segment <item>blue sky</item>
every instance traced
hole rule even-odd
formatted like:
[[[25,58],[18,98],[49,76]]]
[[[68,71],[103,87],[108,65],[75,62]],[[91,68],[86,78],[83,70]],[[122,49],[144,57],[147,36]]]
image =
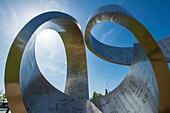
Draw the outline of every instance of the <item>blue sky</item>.
[[[3,89],[4,91],[4,76],[5,64],[8,52],[13,40],[22,27],[32,18],[44,12],[51,11],[61,11],[66,13],[72,16],[77,19],[81,26],[83,35],[89,17],[92,12],[97,8],[104,5],[109,4],[118,4],[122,6],[128,10],[134,17],[144,25],[153,36],[155,40],[161,39],[170,35],[170,13],[169,15],[170,7],[170,0],[28,0],[16,0],[18,1],[10,0],[1,0],[0,3],[0,68],[0,90]],[[61,90],[64,89],[66,73],[66,59],[64,47],[61,40],[55,32],[47,30],[49,31],[44,31],[47,36],[43,35],[38,37],[36,52],[37,51],[38,64],[42,72],[47,79],[56,87]],[[93,91],[95,91],[103,93],[108,84],[110,90],[116,87],[124,78],[128,70],[128,67],[110,63],[102,60],[94,55],[86,48],[87,61],[88,65],[89,87],[91,97]],[[107,22],[95,26],[93,30],[94,35],[101,41],[107,44],[119,46],[126,46],[124,47],[132,46],[132,34],[127,30],[119,25]],[[47,46],[42,46],[45,44]]]

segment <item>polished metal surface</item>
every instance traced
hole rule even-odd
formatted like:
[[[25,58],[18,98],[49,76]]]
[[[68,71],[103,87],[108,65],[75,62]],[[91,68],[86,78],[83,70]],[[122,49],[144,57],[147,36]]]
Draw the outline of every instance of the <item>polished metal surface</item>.
[[[98,99],[91,101],[104,113],[112,112],[115,113],[157,113],[155,112],[164,113],[168,113],[170,110],[170,100],[168,99],[170,92],[170,75],[169,70],[167,65],[166,59],[168,62],[169,60],[169,38],[158,41],[158,45],[155,41],[152,36],[143,25],[139,22],[125,9],[120,6],[116,5],[108,5],[99,8],[94,12],[90,18],[86,28],[85,35],[85,40],[86,44],[90,51],[99,57],[107,61],[114,63],[126,65],[130,65],[130,68],[125,78],[121,84],[114,90],[107,95]],[[102,43],[95,39],[91,33],[92,27],[97,23],[103,22],[108,21],[117,23],[123,26],[129,30],[136,38],[134,42],[134,48],[125,48],[117,47],[106,45]],[[164,53],[163,57],[162,51]],[[165,60],[164,55],[166,58]]]
[[[117,5],[109,5],[98,8],[90,17],[85,31],[85,41],[88,48],[97,56],[107,61],[123,65],[130,65],[130,68],[125,78],[119,86],[108,94],[95,100],[89,100],[88,83],[87,68],[85,50],[82,34],[77,21],[72,17],[64,13],[58,12],[47,12],[35,17],[24,26],[16,37],[11,47],[6,64],[5,77],[5,84],[6,92],[10,108],[13,113],[91,113],[146,113],[166,113],[170,111],[170,99],[168,99],[170,92],[170,88],[168,88],[170,84],[170,73],[167,64],[170,60],[170,48],[169,50],[170,37],[165,38],[156,42],[144,26],[139,22],[125,9]],[[35,50],[36,40],[41,31],[46,29],[54,29],[61,37],[65,47],[67,59],[67,76],[66,80],[65,93],[63,93],[51,85],[42,74],[37,64]],[[134,41],[134,47],[125,48],[110,46],[106,45],[95,39],[91,33],[91,30],[95,24],[105,21],[109,21],[117,23],[123,26],[133,33],[136,38]]]
[[[67,113],[72,112],[77,113],[75,112],[88,113],[101,113],[89,100],[87,71],[85,51],[82,34],[75,19],[68,15],[60,12],[49,12],[40,15],[34,18],[24,26],[24,28],[20,31],[12,45],[9,54],[6,67],[5,80],[6,92],[8,100],[12,113],[27,113],[25,112],[34,113]],[[64,43],[66,51],[67,59],[67,77],[66,81],[65,94],[61,92],[52,86],[44,77],[40,71],[36,61],[35,50],[35,45],[36,39],[39,33],[45,29],[52,29],[59,33]]]
[[[91,32],[90,32],[88,36],[88,38],[86,38],[87,46],[91,51],[92,52],[99,57],[107,61],[118,64],[125,65],[130,65],[132,61],[133,53],[133,48],[131,47],[119,47],[107,45],[101,42],[95,38]],[[116,18],[115,16],[109,17],[104,16],[108,14],[105,13],[122,13],[129,16],[133,18],[133,16],[126,10],[122,8],[117,6],[113,7],[109,7],[108,6],[97,9],[90,17],[89,20],[90,20],[93,18],[93,26],[95,26],[95,24],[100,24],[100,22],[113,21],[114,18],[115,20],[120,18],[119,15]],[[158,41],[158,44],[162,51],[168,63],[169,61],[170,63],[170,47],[168,46],[170,42],[170,37],[167,37]],[[124,10],[124,12],[122,11],[120,10]],[[100,17],[97,15],[101,15]],[[90,28],[88,27],[88,29],[92,29]],[[100,49],[97,48],[101,47],[100,48]],[[128,40],[128,37],[127,38]]]
[[[107,45],[101,42],[94,37],[90,31],[89,37],[90,41],[88,43],[91,45],[87,47],[94,53],[94,54],[103,59],[110,62],[123,65],[128,65],[129,67],[132,61],[133,53],[134,48],[130,47],[119,47]],[[167,38],[164,38],[158,41],[157,43],[161,49],[162,53],[163,51],[164,57],[165,57],[167,62],[170,62],[170,46],[169,48],[170,41],[170,37],[165,37]],[[100,48],[100,51],[97,49]],[[95,21],[97,22],[96,24],[99,22]]]

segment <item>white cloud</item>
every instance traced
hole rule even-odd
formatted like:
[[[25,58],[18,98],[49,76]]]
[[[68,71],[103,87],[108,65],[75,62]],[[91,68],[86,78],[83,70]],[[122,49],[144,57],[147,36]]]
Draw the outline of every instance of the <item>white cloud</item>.
[[[36,54],[38,63],[41,70],[45,75],[43,75],[47,77],[50,76],[64,76],[66,73],[66,56],[64,46],[62,41],[59,35],[53,30],[51,30],[47,29],[49,30],[44,30],[38,37],[36,48]]]
[[[107,37],[114,32],[115,28],[114,26],[113,28],[108,30],[107,32],[103,33],[102,37],[101,35],[101,41],[100,39],[101,42],[106,41],[106,38],[108,41]],[[112,41],[114,37],[115,39],[115,36],[114,36],[108,40],[112,39]],[[115,34],[118,35],[120,34]]]
[[[38,15],[44,12],[51,11],[59,11],[68,12],[69,10],[69,6],[65,0],[40,0],[36,1],[32,0],[32,2],[28,1],[19,1],[21,2],[20,5],[16,4],[14,4],[10,1],[11,2],[7,1],[2,2],[5,4],[0,4],[0,50],[3,50],[3,55],[1,55],[2,53],[1,51],[0,56],[0,68],[1,66],[0,73],[0,91],[3,87],[4,79],[4,75],[5,63],[8,53],[8,51],[15,37],[21,29],[29,20]],[[60,69],[59,67],[57,68],[54,62],[52,65],[50,61],[48,65],[47,65],[47,61],[46,63],[42,63],[43,66],[49,66],[50,67],[46,67],[46,68],[49,72],[51,68],[51,73],[62,73],[57,75],[62,75],[64,74],[60,71],[62,68]],[[54,59],[56,58],[55,49],[49,49],[51,53],[49,56],[50,56],[50,59]],[[47,57],[46,59],[48,59],[48,56],[47,54],[43,54],[44,57]],[[66,63],[66,61],[64,61],[64,66]],[[59,70],[57,72],[56,68]]]
[[[51,10],[61,11],[68,12],[69,8],[69,7],[68,3],[64,0],[60,1],[62,0],[40,0],[40,4],[44,10],[48,11]]]
[[[1,36],[7,36],[4,38],[7,39],[14,39],[14,37],[18,32],[19,31],[18,26],[20,25],[18,19],[18,15],[17,17],[16,11],[15,13],[12,9],[11,11],[9,7],[9,10],[7,6],[7,8],[1,7],[0,8],[0,16],[1,14],[0,23],[1,28],[0,26],[0,32],[2,33]],[[2,38],[4,37],[0,37]]]
[[[57,33],[53,30],[51,30],[47,29],[40,33],[40,34],[38,37],[36,44],[36,51],[37,61],[39,68],[41,71],[43,75],[48,81],[50,83],[55,87],[59,89],[60,91],[64,91],[64,87],[66,78],[67,71],[66,56],[64,46],[60,37],[58,33]]]
[[[116,42],[116,39],[120,38],[121,35],[124,31],[122,29],[121,30],[119,26],[115,25],[111,27],[108,28],[107,31],[103,31],[102,28],[105,27],[108,25],[106,23],[106,26],[104,26],[104,24],[101,26],[103,27],[98,29],[98,32],[97,30],[96,34],[100,32],[102,34],[100,35],[95,35],[100,37],[96,37],[99,41],[105,43],[106,44],[110,44],[114,42],[115,40]]]
[[[0,8],[0,17],[1,15],[0,22],[0,32],[4,34],[1,34],[1,36],[8,36],[5,38],[10,38],[10,39],[15,37],[24,25],[32,18],[44,12],[51,11],[58,11],[67,12],[69,11],[69,7],[68,3],[64,0],[41,0],[37,1],[33,1],[32,4],[28,4],[26,0],[20,7],[18,6],[12,5],[12,3],[10,3],[10,6],[8,2],[4,2],[7,3],[3,6],[1,3]],[[40,5],[35,5],[36,3],[36,2]],[[27,7],[30,6],[32,7]],[[28,14],[25,14],[26,13]]]

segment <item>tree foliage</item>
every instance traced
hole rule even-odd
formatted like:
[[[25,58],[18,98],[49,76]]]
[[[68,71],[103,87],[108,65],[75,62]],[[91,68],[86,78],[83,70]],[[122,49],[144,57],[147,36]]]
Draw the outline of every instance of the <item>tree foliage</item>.
[[[3,93],[3,91],[0,91],[0,102],[6,101],[7,99],[6,94]]]
[[[102,96],[104,96],[100,93],[98,93],[94,92],[93,95],[92,99],[96,99]]]

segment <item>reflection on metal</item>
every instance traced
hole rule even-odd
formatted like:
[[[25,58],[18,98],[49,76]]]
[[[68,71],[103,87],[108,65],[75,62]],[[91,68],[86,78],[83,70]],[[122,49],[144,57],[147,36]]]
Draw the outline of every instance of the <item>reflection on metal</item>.
[[[94,54],[103,59],[110,62],[123,65],[128,65],[129,67],[132,61],[133,53],[134,48],[130,47],[118,47],[107,45],[103,43],[102,43],[95,38],[92,34],[93,33],[89,33],[89,40],[91,41],[87,42],[88,46],[88,47]],[[170,37],[165,37],[167,38],[164,38],[158,41],[158,44],[162,51],[167,62],[170,62],[170,48],[169,50],[168,46],[170,43]],[[100,46],[100,52],[98,49]]]
[[[59,12],[50,12],[39,15],[26,24],[22,30],[20,31],[11,47],[7,61],[5,79],[6,91],[10,107],[12,112],[17,113],[26,113],[26,111],[30,113],[49,113],[53,112],[62,113],[76,112],[89,113],[93,112],[94,109],[96,113],[97,112],[101,112],[87,99],[89,98],[88,87],[87,69],[85,51],[84,44],[81,32],[79,28],[76,20],[72,17],[66,14]],[[65,94],[61,92],[52,86],[44,77],[40,71],[36,61],[35,52],[35,45],[36,39],[39,33],[45,29],[52,29],[59,33],[64,43],[66,51],[67,59],[67,77],[65,90]]]
[[[170,93],[170,88],[167,87],[170,85],[170,74],[166,63],[170,61],[170,54],[168,44],[170,42],[170,38],[162,39],[156,43],[150,34],[143,25],[138,22],[130,13],[120,6],[114,5],[107,5],[96,10],[92,15],[87,25],[85,33],[85,41],[88,47],[94,54],[107,61],[125,65],[131,65],[126,77],[117,88],[101,98],[89,101],[87,69],[85,49],[81,32],[77,21],[72,17],[66,14],[59,12],[48,12],[40,15],[34,18],[24,26],[17,36],[13,43],[8,56],[5,73],[5,87],[7,96],[12,113],[90,113],[111,113],[133,113],[131,112],[140,113],[154,113],[159,112],[161,113],[170,111],[170,99],[167,98]],[[40,71],[36,61],[35,50],[35,45],[36,39],[40,32],[45,29],[52,29],[59,33],[64,43],[67,59],[67,75],[65,93],[61,92],[50,84],[44,77]],[[103,21],[109,21],[117,23],[125,27],[134,34],[137,40],[134,43],[134,48],[120,48],[106,45],[96,40],[90,32],[93,26],[98,23]]]
[[[169,89],[170,81],[170,73],[168,68],[166,60],[168,61],[170,57],[170,51],[169,47],[170,37],[162,40],[158,41],[158,44],[156,43],[151,35],[142,24],[137,21],[128,11],[121,7],[116,5],[108,5],[100,8],[95,11],[90,18],[86,28],[85,35],[85,41],[87,45],[91,52],[103,59],[110,62],[126,65],[130,65],[130,68],[125,78],[121,84],[114,90],[107,95],[98,99],[91,101],[104,113],[110,112],[117,113],[158,113],[156,112],[163,113],[168,113],[170,110],[170,99],[168,99],[170,92],[170,87]],[[102,43],[95,39],[91,33],[92,27],[97,23],[103,22],[105,21],[109,21],[117,23],[123,26],[133,33],[136,38],[134,42],[134,48],[125,48],[117,47],[106,45]],[[161,53],[160,47],[163,51]],[[166,59],[165,61],[164,55]]]

